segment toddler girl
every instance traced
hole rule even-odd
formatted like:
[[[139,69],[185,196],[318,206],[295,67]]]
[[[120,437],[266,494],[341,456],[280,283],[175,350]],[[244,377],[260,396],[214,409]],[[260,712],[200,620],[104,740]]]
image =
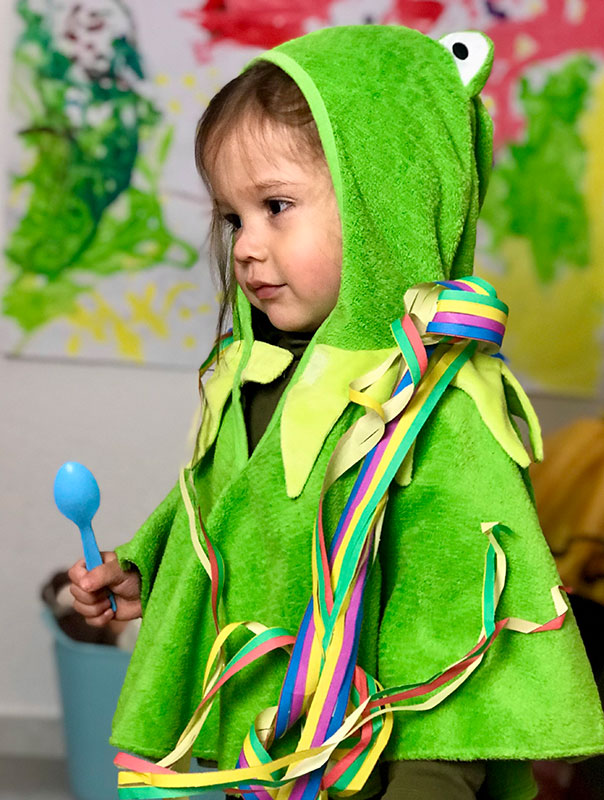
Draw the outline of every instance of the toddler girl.
[[[509,414],[527,419],[534,449],[539,451],[539,430],[527,398],[496,353],[504,329],[506,307],[472,271],[477,217],[491,166],[491,125],[478,96],[490,70],[493,46],[479,33],[450,34],[438,42],[406,28],[367,26],[321,30],[263,54],[213,99],[196,132],[196,160],[214,201],[213,242],[223,284],[222,329],[230,308],[234,330],[218,339],[215,371],[203,388],[203,419],[191,462],[172,491],[132,540],[89,574],[80,561],[71,570],[77,607],[92,624],[103,625],[113,616],[104,590],[112,588],[123,620],[142,613],[144,621],[116,713],[112,743],[161,763],[159,769],[120,757],[135,770],[122,777],[130,797],[148,797],[154,781],[166,797],[214,782],[228,790],[297,797],[356,794],[360,798],[380,792],[375,763],[390,764],[386,794],[422,798],[477,796],[530,798],[535,792],[521,761],[586,755],[604,750],[604,729],[597,696],[574,623],[566,613],[553,563],[538,527],[526,472],[529,461]],[[183,780],[164,770],[192,754],[219,764],[216,776]]]

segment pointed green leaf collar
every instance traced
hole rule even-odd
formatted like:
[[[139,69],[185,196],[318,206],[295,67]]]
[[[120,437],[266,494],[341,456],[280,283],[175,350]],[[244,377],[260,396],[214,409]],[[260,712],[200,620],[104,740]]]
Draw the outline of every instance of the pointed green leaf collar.
[[[531,445],[535,461],[542,459],[542,444],[540,427],[537,417],[527,396],[521,386],[501,359],[478,352],[462,367],[450,384],[462,390],[472,398],[485,424],[507,454],[522,467],[527,467],[532,461],[510,419],[510,413],[524,419],[528,426]]]
[[[349,386],[352,381],[383,363],[397,348],[355,351],[348,351],[325,344],[316,344],[301,377],[288,393],[284,404],[281,422],[281,445],[288,497],[296,498],[301,493],[327,436],[350,402]],[[397,363],[371,388],[371,396],[382,404],[392,394],[397,374]]]
[[[214,373],[203,388],[203,418],[197,438],[191,465],[195,466],[213,444],[218,432],[224,406],[233,388],[245,349],[243,340],[236,340],[224,350]],[[265,384],[272,382],[289,366],[294,357],[289,351],[259,340],[253,342],[249,359],[243,368],[239,380],[243,383],[249,381]]]
[[[303,490],[328,435],[350,402],[349,384],[363,374],[377,367],[391,357],[397,348],[360,351],[347,351],[320,343],[313,350],[300,378],[287,392],[280,422],[281,448],[287,493],[290,498],[298,497]],[[478,351],[461,369],[451,384],[471,396],[485,424],[508,455],[522,467],[527,467],[531,459],[510,420],[510,413],[520,416],[528,425],[532,449],[536,460],[542,459],[541,433],[536,415],[523,389],[503,362]],[[225,349],[215,373],[204,387],[204,413],[191,465],[197,464],[214,442],[219,429],[223,408],[232,390],[242,357],[243,342],[237,341]],[[254,341],[249,361],[240,374],[241,383],[252,381],[265,384],[275,380],[289,366],[293,357],[289,351],[260,341]],[[381,404],[391,396],[397,376],[397,364],[393,364],[370,389],[371,396]],[[412,457],[396,477],[399,485],[407,485],[412,477]]]

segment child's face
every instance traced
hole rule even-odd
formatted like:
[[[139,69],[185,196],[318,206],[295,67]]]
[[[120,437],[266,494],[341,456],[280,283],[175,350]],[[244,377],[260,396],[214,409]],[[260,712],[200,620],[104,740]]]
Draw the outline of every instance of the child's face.
[[[247,132],[231,136],[221,145],[209,175],[215,202],[220,213],[234,230],[233,260],[236,280],[251,304],[265,313],[276,328],[286,331],[315,331],[335,306],[339,292],[342,254],[340,221],[333,185],[325,162],[312,161],[308,155],[295,160],[290,133],[277,126],[269,126],[262,138]]]

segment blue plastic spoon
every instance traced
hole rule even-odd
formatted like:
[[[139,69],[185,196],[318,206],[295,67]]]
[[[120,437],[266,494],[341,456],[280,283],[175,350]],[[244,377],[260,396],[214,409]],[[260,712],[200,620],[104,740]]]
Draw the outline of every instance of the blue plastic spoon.
[[[89,571],[103,563],[91,524],[92,520],[100,505],[100,491],[96,480],[91,472],[84,466],[77,462],[67,462],[60,467],[57,473],[54,484],[54,498],[59,511],[78,526],[80,530],[86,566]],[[109,597],[112,609],[116,612],[116,602],[113,594],[109,591]]]

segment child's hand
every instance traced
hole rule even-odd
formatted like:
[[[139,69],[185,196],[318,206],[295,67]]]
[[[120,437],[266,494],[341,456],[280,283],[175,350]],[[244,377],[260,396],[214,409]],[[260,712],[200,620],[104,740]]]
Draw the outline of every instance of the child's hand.
[[[74,609],[85,617],[87,623],[92,626],[103,627],[114,618],[118,620],[130,620],[141,616],[140,589],[140,576],[136,570],[127,571],[121,570],[115,552],[102,552],[103,564],[87,572],[85,561],[81,559],[72,566],[68,573],[71,583],[70,590],[74,598]],[[112,611],[108,594],[108,590],[112,591],[116,600],[117,612]]]

